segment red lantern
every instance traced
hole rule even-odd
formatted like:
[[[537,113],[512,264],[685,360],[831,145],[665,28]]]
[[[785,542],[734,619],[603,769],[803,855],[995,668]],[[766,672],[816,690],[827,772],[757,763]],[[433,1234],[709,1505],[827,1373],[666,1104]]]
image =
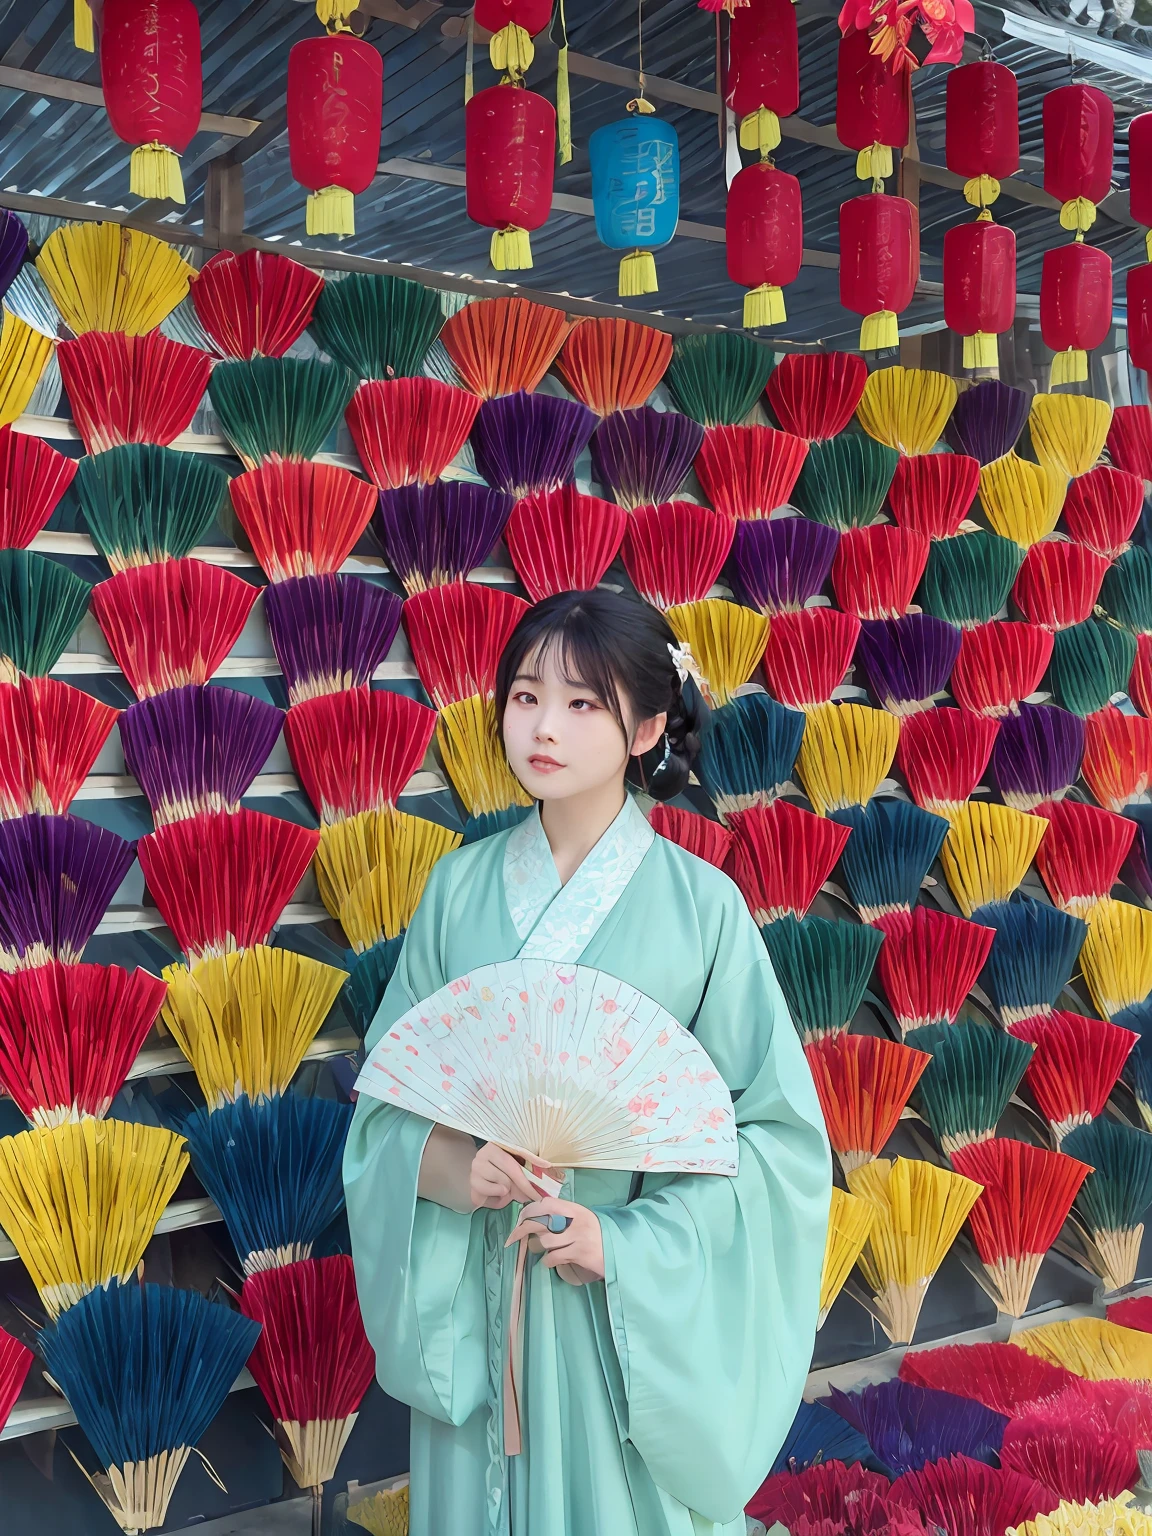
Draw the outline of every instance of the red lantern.
[[[846,201],[840,207],[840,297],[842,306],[864,317],[860,334],[860,348],[865,351],[892,348],[899,344],[897,316],[911,303],[919,276],[919,234],[917,209],[906,199],[875,192]]]
[[[726,215],[726,244],[728,275],[732,281],[752,290],[745,295],[743,325],[750,328],[781,323],[787,318],[782,288],[796,279],[802,263],[802,204],[800,184],[796,178],[763,161],[743,168],[733,180],[729,190]]]
[[[947,230],[943,244],[944,317],[947,327],[964,338],[963,367],[989,369],[998,366],[997,335],[1012,328],[1016,301],[1016,241],[1011,229],[982,219]]]
[[[946,78],[945,149],[947,169],[966,178],[964,196],[974,207],[989,207],[999,194],[999,180],[1013,174],[1019,167],[1018,81],[1012,71],[1001,64],[981,60],[951,70]]]
[[[1152,113],[1144,113],[1132,119],[1129,128],[1129,158],[1130,212],[1136,223],[1152,228]],[[1152,262],[1152,233],[1148,238],[1148,259]]]
[[[1071,85],[1051,91],[1043,97],[1044,189],[1062,203],[1060,218],[1062,227],[1083,233],[1095,222],[1096,206],[1110,191],[1113,159],[1114,110],[1111,101],[1101,90],[1083,85]]]
[[[1040,291],[1040,319],[1043,342],[1056,354],[1052,364],[1051,385],[1082,381],[1088,378],[1087,352],[1099,346],[1108,334],[1112,318],[1112,263],[1105,252],[1079,241],[1044,252]]]
[[[514,270],[532,267],[529,231],[541,227],[551,210],[556,146],[556,111],[544,97],[514,84],[498,84],[474,95],[465,107],[465,155],[467,214],[475,222],[493,229],[490,264],[498,270]]]
[[[1128,348],[1133,364],[1146,371],[1152,370],[1152,265],[1144,264],[1128,269],[1126,280],[1127,326]]]
[[[846,147],[858,151],[857,176],[862,179],[887,177],[892,174],[892,148],[904,148],[908,144],[910,116],[910,87],[908,70],[894,74],[880,57],[870,52],[870,40],[867,32],[855,32],[841,39],[838,49],[836,129],[839,139]]]
[[[740,145],[767,154],[780,143],[779,118],[793,114],[799,106],[798,34],[795,7],[791,0],[754,0],[733,12],[729,35],[729,88],[727,100],[740,122]]]
[[[491,62],[494,68],[509,75],[512,81],[518,81],[528,69],[534,57],[534,49],[531,39],[549,25],[552,13],[552,0],[475,0],[475,24],[493,34],[489,45]]]
[[[134,145],[130,162],[130,191],[146,199],[166,198],[182,204],[185,200],[179,158],[198,128],[202,104],[202,79],[199,17],[192,0],[105,0],[100,35],[100,70],[108,116],[114,132],[121,140]]]
[[[312,235],[343,235],[355,233],[354,195],[366,190],[376,175],[382,129],[383,59],[375,48],[345,32],[297,42],[288,53],[287,110],[290,163],[293,178],[311,191],[307,203],[307,234]]]

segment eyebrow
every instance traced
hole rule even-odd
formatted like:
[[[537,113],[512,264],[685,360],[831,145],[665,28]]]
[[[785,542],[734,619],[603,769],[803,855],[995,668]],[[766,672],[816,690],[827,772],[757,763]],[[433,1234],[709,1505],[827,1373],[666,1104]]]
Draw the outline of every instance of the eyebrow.
[[[543,680],[541,674],[532,672],[518,672],[514,677],[512,681],[512,686],[521,681],[525,681],[537,683]]]

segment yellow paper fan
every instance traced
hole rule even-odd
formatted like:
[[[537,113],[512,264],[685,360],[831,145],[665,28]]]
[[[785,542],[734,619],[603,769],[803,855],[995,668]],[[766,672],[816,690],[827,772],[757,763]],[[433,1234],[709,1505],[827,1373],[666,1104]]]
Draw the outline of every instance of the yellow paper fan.
[[[1133,1380],[1152,1379],[1152,1335],[1126,1328],[1097,1317],[1084,1316],[1022,1331],[1013,1335],[1011,1342],[1032,1354],[1090,1380],[1128,1379]]]
[[[875,371],[869,376],[857,410],[858,419],[866,432],[876,440],[908,456],[929,453],[940,437],[956,402],[958,392],[956,381],[944,374],[929,370],[893,366]]]
[[[1052,1513],[1038,1515],[1032,1520],[1007,1530],[1004,1536],[1152,1536],[1152,1517],[1134,1506],[1134,1494],[1126,1490],[1114,1498],[1095,1503],[1075,1503],[1063,1500]]]
[[[703,676],[710,702],[717,707],[729,702],[736,689],[749,680],[763,657],[768,635],[768,619],[751,609],[720,599],[707,599],[668,608],[666,616],[678,640],[690,648],[695,662]]]
[[[1007,901],[1025,877],[1049,823],[1044,818],[1001,805],[972,800],[959,807],[950,817],[950,827],[941,852],[941,861],[949,887],[964,916],[970,917],[975,909],[988,903]]]
[[[889,772],[899,739],[900,719],[886,711],[852,703],[828,703],[809,708],[796,769],[808,797],[818,814],[867,803]]]
[[[1031,404],[1029,422],[1032,444],[1040,461],[1061,473],[1065,479],[1085,474],[1098,460],[1105,443],[1113,414],[1112,406],[1105,401],[1085,396],[1037,394]]]
[[[189,1161],[183,1138],[166,1129],[119,1121],[86,1119],[45,1130],[33,1129],[0,1139],[0,1224],[15,1246],[52,1318],[98,1286],[131,1278],[165,1208],[183,1177]]]
[[[920,1160],[878,1158],[846,1175],[850,1190],[873,1205],[874,1220],[858,1264],[872,1292],[878,1320],[893,1343],[909,1343],[912,1339],[926,1291],[983,1187],[951,1171]]]
[[[429,821],[390,808],[359,813],[321,830],[321,839],[313,865],[322,902],[333,917],[340,918],[351,898],[383,863],[381,878],[387,880],[394,896],[373,898],[383,903],[389,913],[387,937],[395,937],[408,924],[434,862],[460,844],[460,834]]]
[[[477,816],[503,811],[513,806],[528,806],[533,803],[509,768],[497,732],[494,700],[476,695],[447,705],[441,712],[436,731],[436,739],[445,768],[460,798],[470,815]]]
[[[347,1517],[348,1521],[365,1529],[375,1536],[407,1536],[409,1525],[409,1486],[406,1482],[402,1487],[380,1491],[371,1497],[349,1506]]]
[[[821,1280],[819,1321],[822,1325],[834,1301],[842,1289],[866,1242],[874,1220],[875,1207],[867,1200],[833,1186],[827,1239]]]
[[[285,1092],[347,978],[345,971],[289,951],[260,945],[204,961],[193,967],[170,965],[162,973],[169,986],[161,1017],[192,1066],[209,1105],[214,1108],[243,1094],[254,1100]]]
[[[375,827],[377,839],[375,863],[349,892],[339,909],[338,917],[352,948],[360,954],[384,938],[395,938],[407,927],[423,893],[432,866],[461,843],[461,835],[435,823],[396,812],[378,812]]]
[[[62,226],[47,238],[35,262],[65,323],[78,335],[92,330],[142,335],[154,329],[187,295],[193,270],[174,247],[153,236],[112,223],[75,223]]]
[[[1058,521],[1066,495],[1067,478],[1059,469],[1022,459],[1013,451],[980,468],[979,501],[994,532],[1026,549],[1052,532]]]
[[[1094,1003],[1101,1014],[1109,1019],[1122,1010],[1145,1000],[1152,991],[1152,911],[1106,897],[1095,905],[1088,919],[1088,933],[1080,954],[1080,963]]]
[[[0,333],[0,425],[9,425],[23,413],[52,354],[54,342],[5,308]]]

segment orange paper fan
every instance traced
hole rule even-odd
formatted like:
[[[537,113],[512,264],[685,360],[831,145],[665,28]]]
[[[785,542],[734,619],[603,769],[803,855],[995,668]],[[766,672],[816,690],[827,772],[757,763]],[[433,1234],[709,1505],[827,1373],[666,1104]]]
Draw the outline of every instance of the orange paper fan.
[[[515,297],[500,297],[469,303],[447,320],[439,336],[463,382],[483,400],[524,390],[535,390],[571,331],[573,325],[562,310]]]
[[[1123,713],[1113,705],[1087,716],[1085,723],[1085,747],[1081,770],[1085,781],[1100,804],[1113,812],[1118,812],[1147,791],[1152,783],[1152,719]]]
[[[271,460],[230,480],[230,492],[236,513],[257,558],[271,581],[338,572],[367,526],[378,499],[374,487],[342,467],[306,461]]]
[[[602,416],[617,411],[643,406],[664,376],[673,354],[672,334],[624,318],[610,317],[587,317],[576,322],[557,359],[557,371],[574,396]]]
[[[846,1174],[879,1156],[891,1136],[915,1086],[931,1059],[929,1054],[892,1041],[871,1036],[840,1034],[807,1044],[804,1049],[820,1101],[830,1141]]]

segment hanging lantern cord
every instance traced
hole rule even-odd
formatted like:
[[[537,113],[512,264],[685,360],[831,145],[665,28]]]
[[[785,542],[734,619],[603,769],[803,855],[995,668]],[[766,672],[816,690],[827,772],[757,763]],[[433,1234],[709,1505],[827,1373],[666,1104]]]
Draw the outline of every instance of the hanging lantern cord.
[[[646,82],[644,66],[643,43],[643,0],[638,0],[637,7],[638,47],[638,79],[639,91],[637,97],[627,102],[627,111],[645,115],[653,115],[656,109],[646,100],[645,91]]]

